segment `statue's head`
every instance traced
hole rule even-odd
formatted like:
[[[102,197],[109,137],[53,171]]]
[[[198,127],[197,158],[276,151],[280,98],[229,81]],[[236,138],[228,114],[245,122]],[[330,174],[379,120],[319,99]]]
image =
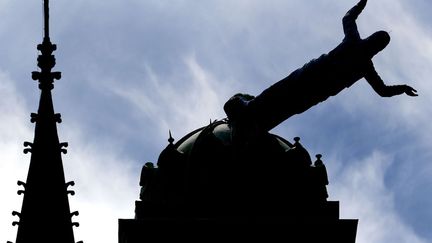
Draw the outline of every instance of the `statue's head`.
[[[225,104],[223,108],[229,119],[232,121],[240,119],[245,118],[247,117],[245,113],[246,112],[245,108],[250,100],[254,99],[254,96],[247,94],[238,93],[230,98]]]
[[[389,44],[390,40],[390,35],[385,31],[377,31],[364,40],[365,50],[367,56],[371,58],[379,52],[381,51]]]

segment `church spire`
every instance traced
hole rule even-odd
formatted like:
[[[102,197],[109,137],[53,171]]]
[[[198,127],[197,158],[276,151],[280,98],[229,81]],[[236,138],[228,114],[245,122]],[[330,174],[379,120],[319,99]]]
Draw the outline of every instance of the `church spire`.
[[[24,194],[21,213],[14,211],[13,215],[19,217],[19,221],[14,222],[13,225],[18,225],[16,243],[35,243],[39,242],[50,243],[75,243],[72,227],[79,224],[72,222],[72,217],[78,215],[78,212],[70,212],[68,194],[75,194],[67,188],[74,185],[73,181],[66,183],[63,168],[61,153],[66,153],[67,143],[60,143],[57,131],[57,123],[61,122],[60,114],[54,112],[51,91],[54,87],[54,80],[61,79],[61,73],[52,71],[55,65],[55,58],[53,53],[56,49],[56,45],[51,43],[49,35],[49,0],[44,0],[44,35],[43,42],[36,47],[41,52],[37,59],[40,71],[32,72],[32,78],[39,82],[40,98],[38,112],[31,114],[31,122],[36,124],[33,143],[24,141],[24,153],[31,153],[30,164],[26,182],[19,181],[18,185],[23,186],[23,190],[19,190],[17,194]]]

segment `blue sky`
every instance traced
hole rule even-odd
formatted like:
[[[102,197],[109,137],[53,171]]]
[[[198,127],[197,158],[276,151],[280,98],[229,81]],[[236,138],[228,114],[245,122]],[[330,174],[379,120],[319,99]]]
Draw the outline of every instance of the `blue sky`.
[[[311,59],[329,51],[343,39],[341,18],[356,1],[319,0],[310,1],[254,0],[207,0],[203,1],[179,0],[143,0],[68,1],[51,1],[51,39],[58,45],[56,70],[62,71],[64,77],[55,83],[54,98],[56,112],[62,113],[63,123],[58,126],[60,140],[69,142],[68,154],[63,156],[66,178],[76,182],[76,195],[70,198],[71,210],[80,210],[80,227],[75,229],[76,240],[88,242],[117,242],[117,218],[133,218],[134,202],[139,196],[138,180],[141,167],[147,161],[156,162],[159,152],[166,146],[169,128],[177,140],[195,128],[208,124],[209,120],[225,118],[222,105],[233,93],[244,92],[256,95]],[[381,98],[362,80],[323,103],[282,123],[271,131],[288,139],[299,136],[311,155],[322,153],[330,176],[329,192],[331,200],[341,200],[341,218],[360,218],[357,242],[410,242],[419,243],[432,242],[432,186],[432,162],[431,86],[428,81],[432,75],[432,33],[430,14],[432,3],[426,0],[371,0],[357,22],[362,38],[382,29],[391,32],[391,44],[373,59],[376,69],[387,84],[407,83],[420,91],[417,98],[405,96]],[[37,83],[31,80],[31,71],[36,71],[37,45],[42,39],[42,1],[26,1],[0,0],[0,175],[0,241],[15,240],[16,230],[10,223],[15,219],[9,212],[20,209],[23,197],[16,195],[16,180],[25,180],[30,158],[22,153],[22,142],[33,139],[33,125],[29,121],[29,113],[36,111],[39,94]]]

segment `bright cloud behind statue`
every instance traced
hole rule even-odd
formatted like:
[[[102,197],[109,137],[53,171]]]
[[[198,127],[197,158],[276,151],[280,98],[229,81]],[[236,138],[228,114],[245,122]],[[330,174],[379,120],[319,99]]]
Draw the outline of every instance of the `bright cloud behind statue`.
[[[58,125],[60,139],[70,143],[69,153],[63,156],[66,179],[76,181],[76,195],[70,198],[71,210],[78,210],[81,227],[74,229],[76,239],[88,242],[117,242],[117,218],[133,218],[134,202],[139,196],[138,180],[141,167],[146,161],[156,162],[159,152],[166,146],[169,128],[177,140],[191,130],[208,124],[209,120],[224,118],[223,103],[232,95],[238,92],[257,94],[308,61],[334,48],[343,38],[341,18],[356,1],[319,0],[308,2],[299,0],[285,1],[133,1],[65,1],[51,1],[51,39],[58,45],[56,70],[63,72],[63,78],[55,83],[53,93],[56,112],[62,113],[63,123]],[[390,32],[392,39],[388,47],[374,58],[375,67],[387,84],[409,83],[419,91],[419,97],[396,97],[387,99],[378,97],[364,80],[304,113],[291,118],[271,131],[288,139],[299,136],[312,155],[322,153],[329,172],[329,199],[341,201],[341,218],[360,218],[357,242],[431,242],[432,206],[432,148],[432,126],[430,122],[432,87],[428,82],[432,74],[432,30],[429,15],[432,3],[420,0],[369,0],[368,5],[357,21],[362,38],[380,29]],[[13,210],[20,210],[22,198],[16,194],[16,180],[25,180],[30,156],[22,154],[22,142],[33,139],[33,125],[29,121],[29,114],[37,109],[39,94],[37,83],[31,80],[30,72],[36,70],[37,46],[42,40],[42,5],[37,1],[27,2],[0,0],[0,98],[0,192],[3,197],[0,209],[0,241],[15,240],[16,228],[11,226]]]

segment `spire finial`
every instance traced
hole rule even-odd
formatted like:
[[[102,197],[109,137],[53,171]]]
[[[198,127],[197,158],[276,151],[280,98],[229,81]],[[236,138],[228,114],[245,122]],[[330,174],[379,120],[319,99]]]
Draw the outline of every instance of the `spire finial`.
[[[38,58],[38,66],[41,70],[40,72],[38,71],[32,72],[32,80],[39,80],[39,88],[41,89],[50,90],[54,88],[54,80],[58,80],[62,77],[60,72],[52,72],[52,69],[56,64],[54,55],[52,53],[57,49],[56,45],[51,43],[49,35],[49,0],[44,0],[44,35],[43,42],[36,47],[41,53]]]
[[[170,129],[169,132],[169,137],[168,142],[171,144],[173,144],[174,140],[174,137],[173,139]]]
[[[49,39],[49,0],[44,0],[44,38]]]

